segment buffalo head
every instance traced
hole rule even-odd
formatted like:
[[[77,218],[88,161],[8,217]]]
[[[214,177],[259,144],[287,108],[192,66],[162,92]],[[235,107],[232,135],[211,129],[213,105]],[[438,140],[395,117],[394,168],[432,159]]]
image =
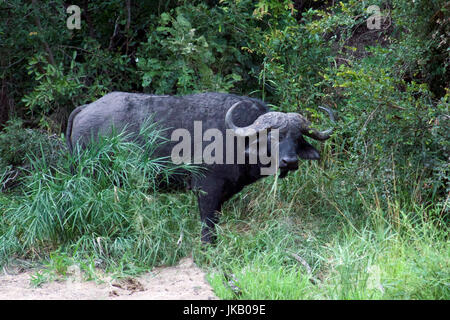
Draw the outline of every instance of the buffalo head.
[[[243,101],[241,101],[234,104],[228,111],[225,117],[225,122],[226,128],[233,130],[235,135],[240,136],[248,136],[266,130],[270,133],[270,129],[278,129],[278,153],[278,167],[280,170],[280,178],[285,177],[289,171],[298,169],[298,159],[317,160],[320,158],[319,152],[303,138],[306,136],[316,140],[323,141],[329,139],[333,129],[329,129],[324,131],[320,131],[310,127],[311,123],[304,117],[297,113],[268,112],[259,116],[251,125],[244,127],[239,127],[234,124],[233,119],[233,113],[236,109]],[[318,107],[328,113],[332,121],[334,121],[333,113],[330,109],[323,107]],[[269,149],[274,147],[269,145]]]

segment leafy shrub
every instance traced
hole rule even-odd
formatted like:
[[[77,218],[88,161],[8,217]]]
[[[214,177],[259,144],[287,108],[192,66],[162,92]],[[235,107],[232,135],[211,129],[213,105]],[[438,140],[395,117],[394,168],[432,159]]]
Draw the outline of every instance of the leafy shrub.
[[[55,132],[60,132],[65,129],[65,122],[70,113],[76,106],[92,102],[112,90],[129,91],[133,84],[131,69],[128,65],[130,58],[125,55],[111,54],[101,48],[97,42],[88,40],[83,43],[83,48],[68,50],[71,55],[70,59],[65,57],[65,61],[55,65],[47,63],[43,55],[32,56],[28,63],[28,73],[34,76],[36,83],[33,90],[24,96],[22,100],[30,111],[40,115],[40,126]],[[79,59],[79,52],[83,53]]]
[[[161,15],[151,27],[147,42],[142,43],[138,53],[137,64],[142,73],[142,86],[148,91],[163,94],[177,93],[184,94],[202,91],[244,91],[236,86],[246,84],[240,80],[248,80],[248,73],[253,65],[251,58],[240,48],[245,44],[249,35],[245,32],[255,31],[251,15],[244,11],[251,6],[251,2],[246,0],[235,3],[230,0],[212,8],[203,3],[195,5],[187,3]]]
[[[375,184],[385,195],[394,193],[396,186],[393,182],[397,175],[403,181],[397,188],[409,193],[413,190],[420,190],[416,201],[434,201],[445,196],[448,185],[448,169],[446,165],[448,154],[448,134],[446,128],[448,124],[448,105],[447,98],[443,98],[440,103],[435,103],[426,84],[406,81],[397,77],[395,70],[396,62],[391,48],[369,48],[370,55],[364,59],[347,64],[342,64],[337,68],[329,68],[324,75],[325,83],[333,88],[327,99],[339,101],[341,121],[346,124],[340,129],[338,141],[346,141],[342,145],[347,152],[349,163],[354,166],[352,170],[358,170],[361,180]]]
[[[404,0],[398,0],[393,3],[392,15],[398,25],[400,36],[395,46],[396,51],[394,55],[397,57],[397,63],[400,67],[400,76],[409,81],[423,82],[428,84],[429,89],[438,98],[443,97],[446,93],[446,89],[450,80],[450,74],[448,69],[450,64],[449,41],[450,26],[449,21],[449,13],[450,7],[447,1],[443,0],[418,0],[413,2]]]
[[[32,129],[24,128],[22,119],[10,120],[0,134],[0,190],[10,187],[15,184],[23,177],[27,174],[27,170],[31,168],[32,161],[30,157],[38,154],[49,164],[54,164],[58,161],[58,157],[63,146],[62,141],[55,136],[38,129]]]
[[[300,24],[295,20],[293,12],[289,6],[285,10],[273,3],[266,8],[273,11],[265,13],[261,18],[268,27],[260,31],[259,37],[251,40],[248,46],[248,50],[259,57],[262,62],[260,69],[254,69],[252,75],[258,78],[263,99],[270,101],[274,104],[273,108],[286,112],[298,112],[314,106],[320,98],[320,94],[314,85],[320,81],[320,72],[328,63],[329,48],[324,40],[308,31],[305,24]],[[308,24],[312,16],[304,15]]]

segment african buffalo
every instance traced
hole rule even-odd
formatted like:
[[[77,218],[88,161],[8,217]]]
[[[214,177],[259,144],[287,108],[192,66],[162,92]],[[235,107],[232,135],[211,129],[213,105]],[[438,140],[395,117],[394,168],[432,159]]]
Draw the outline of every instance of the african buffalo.
[[[173,141],[173,132],[181,129],[193,135],[200,129],[195,125],[201,123],[200,135],[212,128],[225,136],[231,131],[236,136],[232,139],[252,134],[258,137],[260,132],[266,131],[277,130],[278,140],[277,144],[271,144],[271,139],[267,140],[269,153],[273,152],[275,145],[278,151],[276,167],[282,179],[290,171],[298,169],[298,158],[316,160],[320,157],[319,152],[303,138],[305,136],[322,141],[329,138],[332,130],[318,131],[310,127],[310,122],[298,113],[271,112],[263,101],[253,98],[222,93],[205,93],[182,96],[170,96],[117,92],[113,92],[92,103],[76,108],[69,117],[67,129],[67,141],[70,151],[78,143],[82,148],[89,143],[92,136],[106,135],[111,132],[112,126],[119,129],[124,128],[132,133],[137,133],[146,119],[159,123],[168,130],[164,131],[167,138],[172,138],[171,142],[164,144],[157,149],[156,156],[171,156],[177,141]],[[193,190],[197,190],[198,202],[202,223],[202,242],[212,242],[216,239],[214,230],[222,204],[249,184],[263,177],[261,169],[268,166],[258,160],[254,163],[237,163],[229,160],[225,162],[203,163],[205,170],[202,176],[187,175],[186,179]],[[192,142],[192,150],[199,148],[203,150],[208,143],[202,140],[199,145]],[[244,149],[246,159],[250,156],[248,151],[250,143],[247,136]],[[322,107],[330,116],[333,120],[331,111]]]

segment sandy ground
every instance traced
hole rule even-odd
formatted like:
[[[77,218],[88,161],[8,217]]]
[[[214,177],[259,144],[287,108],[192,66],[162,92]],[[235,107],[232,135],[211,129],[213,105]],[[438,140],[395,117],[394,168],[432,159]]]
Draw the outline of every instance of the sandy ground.
[[[139,300],[143,299],[148,300],[182,300],[186,299],[201,300],[217,299],[212,289],[205,278],[205,273],[195,265],[191,258],[183,258],[177,266],[156,268],[151,272],[143,274],[138,277],[116,280],[106,277],[100,284],[93,281],[82,281],[79,269],[73,268],[71,273],[67,280],[44,283],[39,287],[33,287],[30,282],[31,278],[37,271],[28,271],[12,275],[1,273],[0,278],[0,300],[9,300],[13,299],[26,300],[42,299],[47,300],[125,300]]]

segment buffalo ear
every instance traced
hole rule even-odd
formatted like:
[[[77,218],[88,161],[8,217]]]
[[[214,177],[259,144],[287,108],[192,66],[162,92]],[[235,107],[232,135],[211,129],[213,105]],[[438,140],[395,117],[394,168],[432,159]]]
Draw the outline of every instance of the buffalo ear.
[[[319,160],[320,158],[320,153],[311,145],[305,141],[299,144],[298,155],[300,158],[308,160]]]

